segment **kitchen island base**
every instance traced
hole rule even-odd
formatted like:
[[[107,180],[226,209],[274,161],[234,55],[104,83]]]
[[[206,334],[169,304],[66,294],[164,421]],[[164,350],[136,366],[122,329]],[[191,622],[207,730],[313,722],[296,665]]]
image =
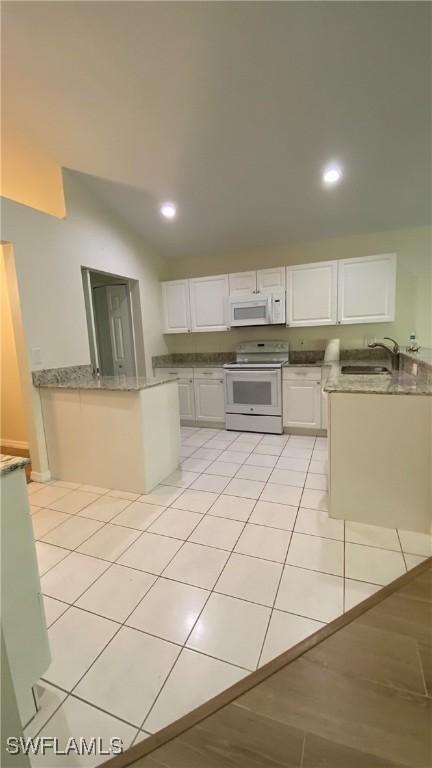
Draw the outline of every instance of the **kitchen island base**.
[[[180,447],[180,428],[177,381],[170,381],[160,385],[136,390],[101,390],[47,387],[40,389],[45,432],[51,475],[53,479],[59,479],[107,488],[121,489],[141,494],[148,493],[164,478],[171,474],[178,467]]]

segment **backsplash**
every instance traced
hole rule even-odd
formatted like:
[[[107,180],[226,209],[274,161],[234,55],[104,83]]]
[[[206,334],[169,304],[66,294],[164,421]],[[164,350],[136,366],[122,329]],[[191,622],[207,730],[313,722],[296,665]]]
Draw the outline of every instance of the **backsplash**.
[[[287,328],[283,326],[275,326],[235,328],[228,331],[201,333],[165,334],[164,339],[169,353],[210,353],[234,352],[237,346],[242,342],[263,340],[288,341],[291,350],[295,351],[308,350],[316,350],[324,353],[326,345],[330,339],[340,338],[341,348],[348,349],[367,349],[368,340],[382,340],[384,336],[393,336],[393,328],[391,323],[380,323],[382,324],[344,325],[319,327]],[[403,344],[404,338],[398,340]]]
[[[234,353],[176,353],[165,355],[154,356],[152,359],[153,368],[188,364],[192,366],[195,365],[214,365],[232,362],[234,358]],[[340,351],[340,360],[385,360],[387,356],[386,351],[379,349],[359,348],[361,349],[344,349]],[[321,362],[324,358],[324,350],[292,350],[289,354],[289,361],[293,364],[308,364],[317,362]]]
[[[432,384],[432,357],[431,350],[420,350],[417,357],[412,353],[404,353],[402,350],[400,366],[401,370],[412,375],[416,375],[419,381],[425,383]]]

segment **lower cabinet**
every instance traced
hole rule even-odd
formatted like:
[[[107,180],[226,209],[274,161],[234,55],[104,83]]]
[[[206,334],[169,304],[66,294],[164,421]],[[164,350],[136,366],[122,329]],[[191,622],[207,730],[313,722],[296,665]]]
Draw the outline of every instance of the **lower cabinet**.
[[[195,421],[205,421],[224,422],[225,418],[224,395],[224,386],[223,379],[196,379],[194,380],[195,400]]]
[[[179,411],[181,419],[190,420],[195,420],[195,408],[194,389],[193,378],[189,379],[179,379],[178,385],[179,389]]]
[[[310,369],[304,373],[298,370],[291,374],[292,378],[288,372],[283,380],[283,427],[293,427],[315,429],[321,429],[321,370]]]
[[[213,422],[224,423],[225,415],[223,368],[214,367],[192,368],[155,368],[155,377],[174,377],[178,378],[179,408],[181,422]]]

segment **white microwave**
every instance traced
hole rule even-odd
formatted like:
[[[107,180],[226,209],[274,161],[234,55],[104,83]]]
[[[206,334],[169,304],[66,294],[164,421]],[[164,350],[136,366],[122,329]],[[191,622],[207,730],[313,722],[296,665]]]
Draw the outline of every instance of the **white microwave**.
[[[240,294],[229,297],[229,314],[231,327],[242,326],[254,326],[270,324],[285,324],[286,318],[286,306],[285,291],[281,291],[268,294]]]

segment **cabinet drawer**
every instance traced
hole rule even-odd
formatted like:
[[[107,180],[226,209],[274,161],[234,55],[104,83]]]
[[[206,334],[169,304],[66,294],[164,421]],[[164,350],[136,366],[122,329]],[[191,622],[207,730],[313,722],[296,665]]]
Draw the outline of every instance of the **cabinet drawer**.
[[[177,377],[180,379],[189,379],[193,378],[193,368],[185,368],[181,367],[177,368],[168,368],[163,367],[159,368],[155,368],[155,377]]]
[[[283,380],[299,380],[301,379],[305,381],[321,381],[321,367],[301,367],[297,366],[293,367],[287,366],[283,368]]]
[[[224,369],[221,367],[204,367],[200,368],[194,368],[194,379],[223,379],[224,373]]]

